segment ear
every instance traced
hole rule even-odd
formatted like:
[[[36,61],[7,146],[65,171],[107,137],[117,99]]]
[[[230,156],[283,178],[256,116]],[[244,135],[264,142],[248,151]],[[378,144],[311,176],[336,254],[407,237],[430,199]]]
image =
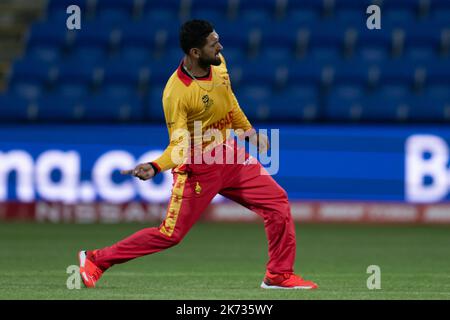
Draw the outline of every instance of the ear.
[[[197,58],[197,60],[200,56],[200,54],[201,54],[199,49],[197,48],[191,48],[189,52],[189,54],[193,57]]]

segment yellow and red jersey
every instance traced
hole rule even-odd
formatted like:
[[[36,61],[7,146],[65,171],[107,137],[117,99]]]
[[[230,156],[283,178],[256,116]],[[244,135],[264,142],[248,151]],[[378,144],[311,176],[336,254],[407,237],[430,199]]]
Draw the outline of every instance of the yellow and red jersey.
[[[159,158],[152,162],[159,171],[164,171],[178,166],[180,163],[173,162],[172,155],[173,148],[185,142],[181,139],[173,134],[177,129],[183,129],[188,130],[192,141],[200,137],[194,137],[194,122],[200,121],[202,134],[209,129],[214,129],[219,130],[224,141],[228,138],[227,133],[227,129],[242,130],[246,131],[253,128],[241,109],[235,96],[232,90],[227,68],[226,63],[222,55],[221,56],[222,63],[218,66],[211,66],[208,77],[192,79],[183,69],[183,62],[169,79],[165,87],[162,100],[166,123],[170,139],[170,143],[163,153]],[[202,144],[204,149],[211,142]]]

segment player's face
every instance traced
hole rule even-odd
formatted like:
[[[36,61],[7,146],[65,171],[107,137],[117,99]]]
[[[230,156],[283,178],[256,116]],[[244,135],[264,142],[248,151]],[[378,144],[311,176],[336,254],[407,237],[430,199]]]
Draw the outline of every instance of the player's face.
[[[201,49],[201,53],[199,59],[199,64],[206,66],[212,65],[217,66],[221,64],[221,60],[220,59],[219,54],[223,48],[219,41],[219,35],[214,31],[207,37],[207,41],[204,47]]]

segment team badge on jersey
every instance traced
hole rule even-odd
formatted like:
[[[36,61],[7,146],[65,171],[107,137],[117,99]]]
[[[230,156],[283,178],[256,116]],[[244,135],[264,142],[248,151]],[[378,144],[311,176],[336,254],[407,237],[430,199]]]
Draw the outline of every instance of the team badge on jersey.
[[[204,95],[202,98],[202,100],[205,110],[207,110],[212,106],[214,102],[212,98],[211,100],[208,95]]]

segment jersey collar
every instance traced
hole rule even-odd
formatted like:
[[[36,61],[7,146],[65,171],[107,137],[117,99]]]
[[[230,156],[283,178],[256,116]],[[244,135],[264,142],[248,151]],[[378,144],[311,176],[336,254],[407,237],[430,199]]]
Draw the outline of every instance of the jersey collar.
[[[183,67],[183,60],[181,60],[181,61],[178,68],[177,69],[177,75],[180,80],[187,86],[188,86],[192,83],[193,79],[188,75],[184,72]],[[196,79],[201,80],[210,81],[212,78],[212,67],[211,65],[209,75],[206,77],[198,78]]]

